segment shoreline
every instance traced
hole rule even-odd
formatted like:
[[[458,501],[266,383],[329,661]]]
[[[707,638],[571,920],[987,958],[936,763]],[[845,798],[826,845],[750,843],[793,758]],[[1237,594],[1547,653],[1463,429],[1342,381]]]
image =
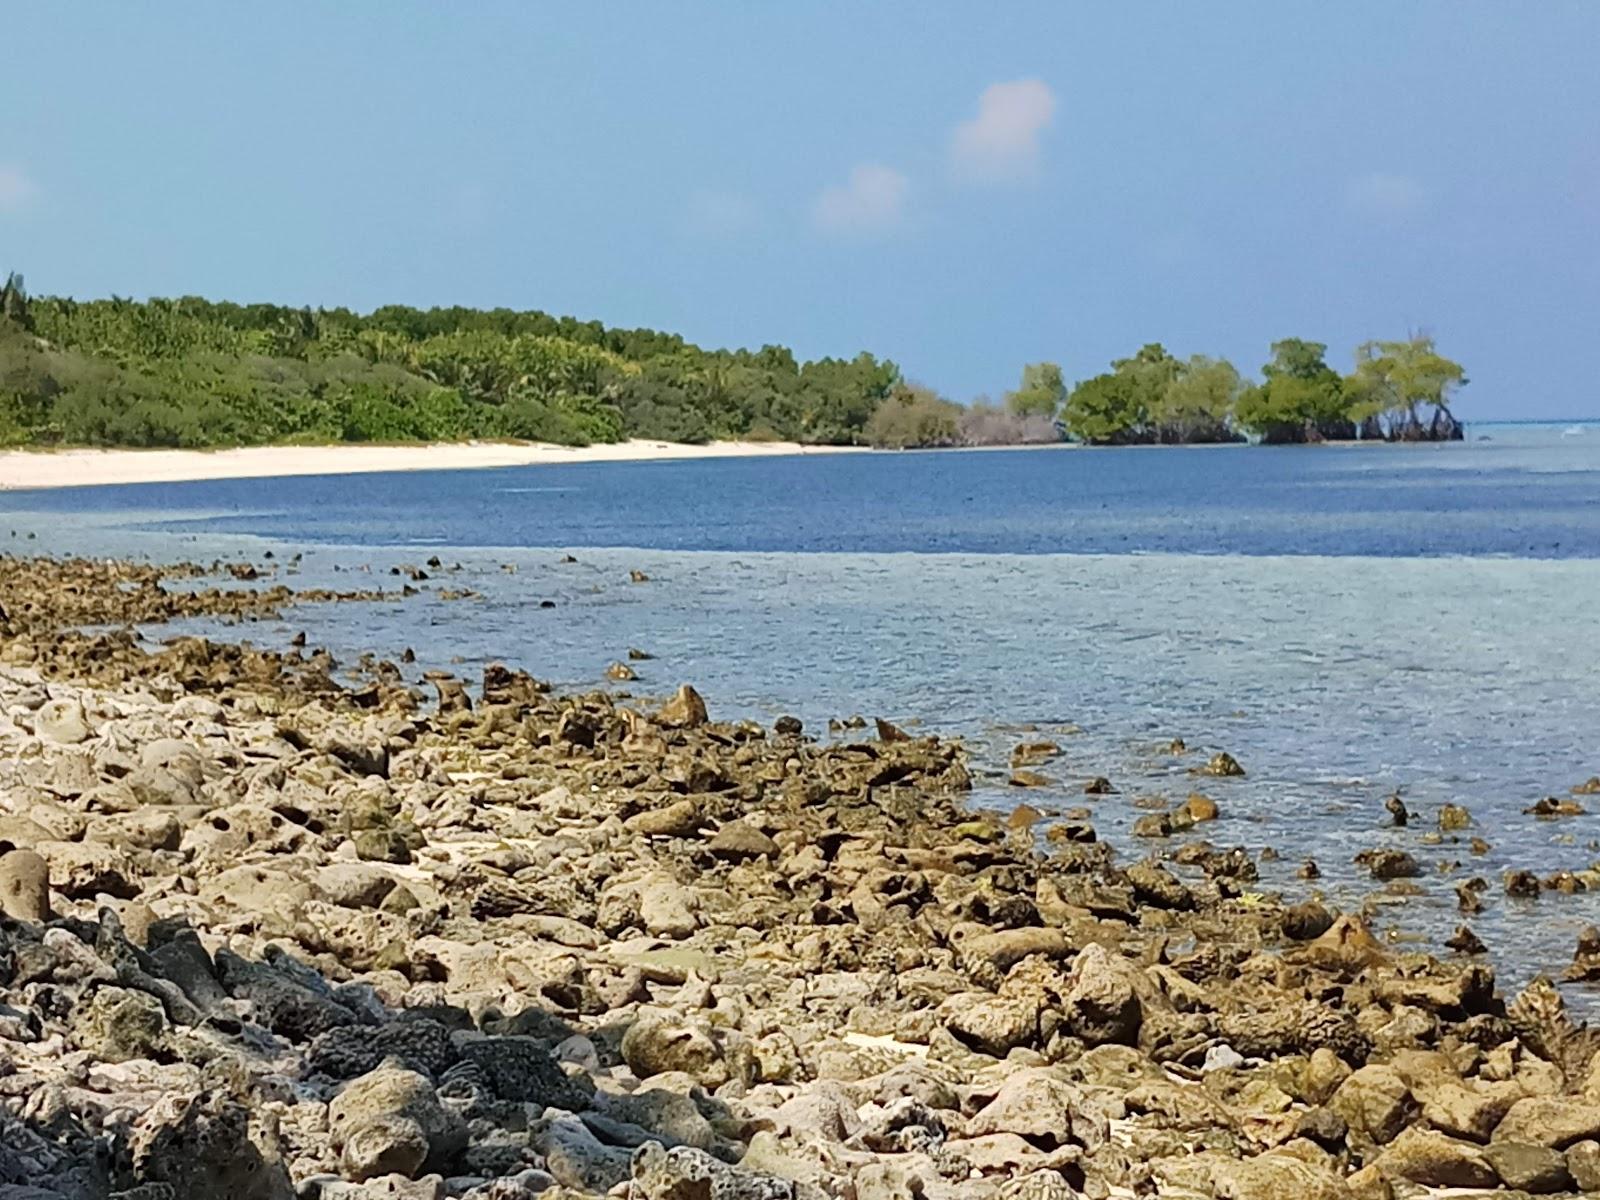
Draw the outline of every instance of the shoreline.
[[[350,444],[309,446],[266,446],[213,450],[76,449],[58,450],[17,449],[0,452],[0,492],[100,486],[419,471],[478,469],[568,463],[642,462],[863,452],[869,448],[778,442],[726,441],[700,445],[634,439],[623,442],[570,447],[547,443],[470,442],[411,445]]]
[[[1600,1189],[1600,1116],[1593,1040],[1543,976],[1517,995],[1498,989],[1488,948],[1463,924],[1446,959],[1386,943],[1366,915],[1258,887],[1263,850],[1215,848],[1201,832],[1227,839],[1234,758],[1196,746],[1187,799],[1141,818],[1162,823],[1146,856],[1121,856],[1095,835],[1095,808],[978,805],[964,743],[852,717],[819,740],[796,717],[723,721],[697,690],[642,655],[638,690],[565,691],[492,661],[478,679],[366,659],[351,673],[301,637],[278,649],[185,636],[144,644],[132,628],[188,617],[283,620],[300,604],[388,602],[391,589],[292,591],[275,562],[214,564],[40,558],[0,560],[0,762],[7,764],[0,897],[7,957],[0,980],[14,1093],[70,1096],[45,1126],[35,1107],[0,1107],[0,1138],[31,1151],[44,1197],[140,1195],[499,1200],[548,1192],[577,1200],[722,1195],[781,1200],[924,1194],[931,1200],[1060,1200],[1147,1195],[1393,1200],[1466,1180],[1481,1195]],[[1068,753],[1030,726],[1008,757],[1019,799],[1068,767]],[[1362,852],[1376,887],[1398,898],[1422,866],[1395,843]],[[1600,980],[1600,948],[1584,934],[1565,981]],[[1551,887],[1524,869],[1503,882],[1513,897]],[[1475,827],[1454,804],[1440,813],[1441,834]],[[1462,883],[1464,921],[1490,884]],[[133,1149],[106,1164],[108,1136]],[[220,585],[166,589],[163,578]]]

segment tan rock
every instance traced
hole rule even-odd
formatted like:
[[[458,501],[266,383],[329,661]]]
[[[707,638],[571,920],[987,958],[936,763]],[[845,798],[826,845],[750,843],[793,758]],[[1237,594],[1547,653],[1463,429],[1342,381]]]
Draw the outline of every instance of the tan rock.
[[[1557,1096],[1529,1096],[1514,1103],[1494,1131],[1491,1140],[1516,1142],[1559,1149],[1564,1149],[1579,1141],[1600,1140],[1600,1103],[1584,1098]]]
[[[708,721],[708,713],[704,700],[691,685],[685,684],[680,686],[672,698],[661,708],[656,718],[658,723],[668,728],[685,729],[700,727]]]
[[[1391,1179],[1401,1179],[1431,1187],[1492,1188],[1498,1185],[1498,1176],[1480,1147],[1433,1130],[1411,1127],[1399,1133],[1376,1161],[1379,1171]]]
[[[1383,1145],[1393,1140],[1412,1118],[1415,1106],[1408,1085],[1393,1068],[1385,1065],[1368,1065],[1354,1072],[1341,1084],[1327,1106],[1345,1120],[1353,1136],[1372,1144]]]
[[[30,849],[13,849],[0,856],[0,912],[14,920],[41,923],[52,918],[49,889],[49,866],[43,857]]]

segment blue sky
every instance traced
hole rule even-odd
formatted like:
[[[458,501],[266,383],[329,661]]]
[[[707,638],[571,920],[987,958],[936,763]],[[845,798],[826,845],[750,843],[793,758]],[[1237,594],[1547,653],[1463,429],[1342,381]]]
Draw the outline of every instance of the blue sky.
[[[672,330],[704,345],[783,343],[808,357],[870,349],[958,399],[1005,390],[1026,360],[1057,359],[1073,380],[1152,339],[1179,353],[1222,353],[1254,372],[1278,336],[1323,339],[1341,370],[1359,340],[1428,329],[1473,377],[1459,410],[1471,418],[1600,415],[1592,352],[1600,324],[1600,3],[1568,2],[1005,3],[412,4],[16,5],[5,19],[7,97],[0,109],[0,262],[24,271],[33,290],[79,295],[184,295],[370,308],[380,303],[510,305]]]

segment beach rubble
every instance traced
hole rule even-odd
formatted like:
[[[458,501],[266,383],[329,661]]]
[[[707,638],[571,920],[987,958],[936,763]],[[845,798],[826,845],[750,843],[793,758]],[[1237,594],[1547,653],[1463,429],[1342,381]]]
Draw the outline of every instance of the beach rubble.
[[[374,661],[359,682],[336,682],[327,655],[180,638],[156,644],[130,630],[181,615],[260,613],[307,599],[269,588],[168,588],[155,567],[0,558],[0,1200],[403,1200],[616,1197],[631,1200],[1066,1200],[1140,1195],[1363,1200],[1448,1188],[1541,1195],[1600,1188],[1600,1038],[1571,1020],[1547,979],[1507,999],[1479,953],[1441,959],[1384,945],[1356,915],[1240,890],[1255,868],[1244,851],[1204,850],[1184,872],[1155,859],[1123,864],[1079,822],[1062,838],[967,810],[970,777],[961,745],[882,722],[879,736],[826,742],[716,718],[715,703],[686,684],[654,701],[562,693],[500,665],[425,694],[394,665]]]

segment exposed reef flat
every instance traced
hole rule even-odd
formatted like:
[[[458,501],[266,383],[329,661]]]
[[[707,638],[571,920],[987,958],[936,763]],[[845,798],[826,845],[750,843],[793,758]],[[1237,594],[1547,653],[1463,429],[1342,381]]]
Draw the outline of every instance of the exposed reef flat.
[[[1571,1022],[1548,980],[1504,998],[1484,956],[1405,953],[1374,938],[1358,916],[1255,892],[1250,856],[1234,849],[1191,856],[1187,874],[1156,858],[1121,863],[1085,820],[1008,819],[969,809],[963,747],[883,723],[821,743],[795,722],[723,722],[691,686],[664,698],[555,694],[528,674],[494,666],[472,683],[440,675],[424,696],[392,664],[373,662],[352,682],[327,655],[301,646],[272,651],[185,637],[154,646],[122,627],[193,615],[260,616],[298,602],[371,600],[378,592],[312,593],[207,582],[208,568],[4,558],[0,576],[0,1199],[543,1197],[1055,1200],[1146,1194],[1250,1199],[1402,1196],[1433,1188],[1546,1194],[1600,1188],[1600,1065],[1592,1032]]]

